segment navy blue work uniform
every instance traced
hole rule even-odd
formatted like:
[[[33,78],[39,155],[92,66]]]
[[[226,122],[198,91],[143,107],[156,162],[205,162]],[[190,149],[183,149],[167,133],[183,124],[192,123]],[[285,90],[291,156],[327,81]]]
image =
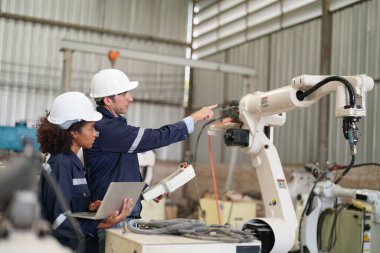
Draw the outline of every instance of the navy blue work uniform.
[[[104,107],[100,106],[96,108],[103,116],[101,120],[95,123],[95,128],[99,135],[96,139],[91,149],[84,149],[84,157],[85,165],[88,170],[87,178],[93,201],[98,199],[102,200],[111,182],[142,182],[137,154],[138,153],[163,147],[173,143],[181,141],[187,138],[189,134],[187,123],[183,120],[174,124],[166,125],[158,129],[145,129],[128,125],[126,119],[121,116],[115,116]],[[139,200],[129,217],[139,217],[142,207]]]
[[[85,169],[79,159],[71,150],[67,155],[62,153],[51,156],[47,163],[50,165],[49,173],[57,180],[59,187],[68,206],[72,212],[78,212],[89,211],[88,207],[91,201],[91,197],[85,176]],[[42,217],[47,220],[52,224],[53,234],[56,239],[62,244],[76,251],[77,245],[77,241],[75,234],[69,221],[58,202],[55,194],[44,178],[41,177],[40,185],[41,189],[40,194],[40,198],[42,210]],[[86,252],[98,252],[97,227],[101,221],[97,221],[82,219],[78,219],[81,231],[85,240]]]

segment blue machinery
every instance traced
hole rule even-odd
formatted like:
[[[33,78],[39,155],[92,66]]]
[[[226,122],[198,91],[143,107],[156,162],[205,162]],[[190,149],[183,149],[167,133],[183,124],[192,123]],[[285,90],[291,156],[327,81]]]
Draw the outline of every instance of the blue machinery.
[[[15,127],[0,126],[0,149],[8,150],[12,150],[18,152],[23,151],[24,143],[25,140],[32,141],[34,150],[39,150],[39,145],[37,139],[37,132],[35,128],[27,128],[25,122],[17,122]]]

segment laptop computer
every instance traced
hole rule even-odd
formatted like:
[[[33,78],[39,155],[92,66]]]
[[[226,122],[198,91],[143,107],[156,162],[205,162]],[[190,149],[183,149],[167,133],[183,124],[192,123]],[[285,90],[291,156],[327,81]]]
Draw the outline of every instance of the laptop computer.
[[[109,187],[97,211],[98,212],[83,212],[71,213],[70,216],[80,218],[97,220],[106,218],[113,214],[117,210],[121,210],[124,198],[131,198],[134,206],[139,199],[145,183],[143,182],[112,182]]]

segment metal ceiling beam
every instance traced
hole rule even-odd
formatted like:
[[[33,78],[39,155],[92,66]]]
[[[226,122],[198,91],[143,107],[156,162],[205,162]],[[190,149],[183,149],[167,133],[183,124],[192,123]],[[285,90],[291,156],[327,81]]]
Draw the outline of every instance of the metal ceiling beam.
[[[193,60],[162,54],[141,51],[133,50],[111,46],[68,40],[62,40],[60,47],[62,51],[70,50],[96,54],[101,55],[107,55],[110,50],[117,50],[120,54],[120,58],[124,58],[131,59],[175,65],[180,66],[189,66],[193,68],[222,72],[227,73],[238,74],[251,77],[255,77],[257,73],[256,69],[241,66],[215,62],[199,60]]]
[[[122,31],[116,30],[112,30],[107,28],[103,28],[85,25],[82,25],[71,23],[59,21],[34,17],[15,14],[11,13],[3,12],[0,9],[0,18],[9,19],[26,22],[57,27],[84,31],[97,33],[101,35],[110,36],[119,36],[125,38],[129,38],[147,41],[149,41],[168,44],[186,47],[190,47],[191,45],[183,41],[171,39],[167,39],[153,36]]]

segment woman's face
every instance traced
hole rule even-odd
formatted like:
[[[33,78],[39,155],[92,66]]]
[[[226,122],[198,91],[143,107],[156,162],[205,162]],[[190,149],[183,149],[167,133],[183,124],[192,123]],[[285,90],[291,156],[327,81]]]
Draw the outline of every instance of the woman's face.
[[[95,123],[96,122],[86,122],[82,127],[80,132],[74,131],[72,132],[72,136],[73,144],[74,144],[79,147],[87,148],[91,148],[95,139],[96,135],[96,132],[94,127]]]

